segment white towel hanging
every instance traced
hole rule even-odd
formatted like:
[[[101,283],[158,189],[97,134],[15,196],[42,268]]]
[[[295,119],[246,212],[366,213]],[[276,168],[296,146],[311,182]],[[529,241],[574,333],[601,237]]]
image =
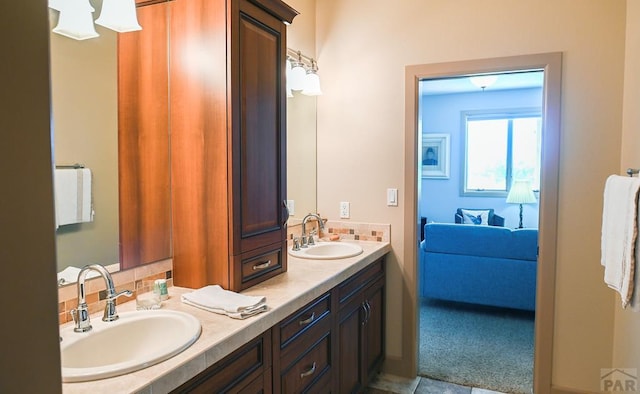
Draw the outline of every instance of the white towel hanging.
[[[635,266],[635,255],[637,238],[638,202],[638,192],[640,188],[640,178],[635,178],[612,175],[607,180],[605,185],[601,240],[601,263],[605,268],[604,278],[606,285],[620,293],[623,308],[627,306],[633,294]]]
[[[92,196],[92,175],[90,169],[84,168],[80,169],[56,169],[54,173],[56,220],[56,227],[71,224],[93,221]]]

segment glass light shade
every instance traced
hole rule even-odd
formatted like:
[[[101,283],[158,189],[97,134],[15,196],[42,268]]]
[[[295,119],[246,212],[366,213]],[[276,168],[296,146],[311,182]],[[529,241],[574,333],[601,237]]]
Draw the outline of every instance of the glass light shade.
[[[301,63],[295,63],[292,68],[290,75],[291,76],[289,85],[292,90],[300,91],[304,89],[306,76],[306,71]]]
[[[95,23],[121,33],[141,30],[142,28],[138,23],[136,11],[135,0],[104,0],[100,16]]]
[[[288,58],[286,61],[286,94],[288,98],[292,98],[293,97],[292,90],[290,86],[291,72],[292,67],[291,62]]]
[[[54,10],[61,11],[65,4],[64,5],[65,1],[63,0],[49,0],[48,3],[48,7]]]
[[[482,76],[474,76],[470,77],[470,82],[476,86],[477,87],[483,89],[492,85],[497,81],[498,77],[499,76],[493,75],[486,75]]]
[[[319,77],[315,71],[309,71],[305,78],[305,82],[304,89],[301,93],[310,96],[314,96],[323,95],[320,87],[320,82]]]
[[[99,36],[94,27],[92,13],[94,9],[90,4],[88,0],[66,0],[60,12],[57,26],[53,30],[53,32],[76,40],[83,40],[97,37]]]
[[[530,181],[526,180],[516,180],[512,185],[506,200],[507,203],[523,204],[534,203],[536,202],[536,199],[532,189]]]

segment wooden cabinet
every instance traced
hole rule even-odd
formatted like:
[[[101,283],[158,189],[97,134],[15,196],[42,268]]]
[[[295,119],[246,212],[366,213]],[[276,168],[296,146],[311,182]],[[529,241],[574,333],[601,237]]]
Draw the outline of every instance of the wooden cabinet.
[[[173,393],[322,393],[352,393],[364,391],[371,379],[380,368],[384,357],[384,284],[385,278],[384,257],[296,311],[261,335],[176,389]]]
[[[246,344],[222,360],[210,367],[176,389],[171,392],[175,394],[191,393],[195,394],[200,393],[268,393],[272,393],[271,378],[271,331],[269,330]]]
[[[273,360],[274,381],[273,386],[274,392],[291,393],[318,393],[331,392],[332,372],[335,360],[333,356],[334,336],[332,328],[333,322],[331,311],[331,293],[326,293],[291,315],[273,328],[274,355]]]
[[[336,326],[338,369],[336,380],[337,392],[342,393],[352,393],[362,391],[381,366],[384,356],[384,259],[381,259],[356,275],[340,284],[336,289],[338,295],[339,309]]]
[[[170,75],[172,195],[173,205],[174,284],[195,288],[214,283],[235,291],[239,291],[286,270],[286,152],[286,95],[285,90],[286,22],[290,22],[297,13],[280,0],[176,0],[171,2]]]
[[[118,147],[120,262],[123,269],[161,260],[171,257],[171,212],[169,147],[168,58],[167,36],[168,32],[168,3],[159,3],[139,7],[137,11],[139,22],[144,26],[144,30],[118,35]]]

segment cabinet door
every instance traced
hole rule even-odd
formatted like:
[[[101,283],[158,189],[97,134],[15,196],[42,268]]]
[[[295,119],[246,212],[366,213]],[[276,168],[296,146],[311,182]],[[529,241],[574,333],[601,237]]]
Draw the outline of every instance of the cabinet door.
[[[364,356],[363,363],[363,372],[367,372],[364,378],[365,383],[370,380],[381,366],[384,356],[384,278],[381,278],[368,288],[365,293],[365,321],[363,325],[363,352]]]
[[[120,247],[121,268],[128,269],[138,265],[171,258],[171,202],[170,189],[168,79],[168,50],[167,45],[168,23],[167,2],[138,7],[137,13],[140,24],[144,26],[144,30],[118,35],[118,139]]]
[[[232,21],[231,81],[232,85],[232,175],[232,254],[237,255],[266,245],[275,244],[286,238],[286,210],[283,203],[286,197],[286,128],[284,76],[286,48],[284,23],[246,0],[240,0],[231,4],[239,10],[232,10],[232,15],[238,18],[235,25]]]
[[[337,393],[349,393],[358,392],[363,386],[363,377],[361,373],[362,353],[361,338],[364,310],[361,301],[361,297],[357,297],[342,308],[338,316],[337,334],[338,344],[338,384]]]

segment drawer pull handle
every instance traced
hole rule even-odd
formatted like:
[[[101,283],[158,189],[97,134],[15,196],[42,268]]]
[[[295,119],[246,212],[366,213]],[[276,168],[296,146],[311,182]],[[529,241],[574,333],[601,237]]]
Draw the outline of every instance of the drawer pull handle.
[[[252,270],[261,270],[267,268],[271,265],[271,260],[268,260],[267,262],[259,264],[254,265],[252,268]]]
[[[299,326],[307,325],[315,320],[315,312],[313,312],[310,317],[304,320],[299,321]]]
[[[315,372],[316,368],[316,362],[314,362],[310,368],[306,371],[301,373],[300,376],[301,379],[313,374]]]

